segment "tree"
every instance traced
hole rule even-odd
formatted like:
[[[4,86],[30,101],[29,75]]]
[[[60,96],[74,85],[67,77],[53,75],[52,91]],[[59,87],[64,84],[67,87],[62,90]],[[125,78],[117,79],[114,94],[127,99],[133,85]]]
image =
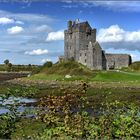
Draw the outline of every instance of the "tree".
[[[12,63],[8,63],[8,71],[11,71],[12,67]]]
[[[28,63],[28,67],[31,67],[33,65],[29,64]]]
[[[30,64],[28,64],[28,68],[26,68],[30,71],[32,69],[32,65]]]
[[[9,67],[11,68],[12,67],[12,63],[9,63],[8,66]]]
[[[9,64],[9,60],[7,58],[5,61],[4,59],[4,64],[7,65]]]
[[[52,67],[53,63],[50,61],[48,61],[44,63],[43,66],[44,67],[49,67],[47,68]]]

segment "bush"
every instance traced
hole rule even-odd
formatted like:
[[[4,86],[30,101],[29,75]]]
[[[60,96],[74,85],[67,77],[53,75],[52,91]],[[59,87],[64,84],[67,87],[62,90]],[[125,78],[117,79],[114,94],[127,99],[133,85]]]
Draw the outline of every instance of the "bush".
[[[43,67],[47,67],[48,68],[52,67],[53,63],[50,61],[48,61],[44,63],[43,66]]]

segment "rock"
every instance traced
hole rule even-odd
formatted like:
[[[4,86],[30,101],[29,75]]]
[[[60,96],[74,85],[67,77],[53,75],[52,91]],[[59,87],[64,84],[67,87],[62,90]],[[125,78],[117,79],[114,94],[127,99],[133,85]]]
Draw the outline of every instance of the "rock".
[[[73,77],[69,75],[65,75],[65,79],[66,77],[67,79]]]
[[[30,77],[31,75],[32,74],[28,74],[27,77]]]

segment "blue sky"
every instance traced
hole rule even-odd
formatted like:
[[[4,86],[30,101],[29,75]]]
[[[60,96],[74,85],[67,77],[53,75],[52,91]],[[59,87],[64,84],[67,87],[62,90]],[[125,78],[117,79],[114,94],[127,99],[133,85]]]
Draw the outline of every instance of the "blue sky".
[[[132,55],[133,61],[137,61],[140,60],[140,1],[102,1],[82,0],[78,1],[74,0],[48,0],[44,1],[30,0],[20,0],[20,3],[18,0],[8,1],[1,0],[0,3],[0,63],[3,63],[4,59],[9,59],[12,63],[17,64],[43,64],[45,61],[50,60],[56,63],[58,56],[63,55],[64,51],[64,45],[63,40],[64,36],[63,32],[67,27],[67,22],[69,19],[73,20],[80,19],[80,21],[88,21],[92,28],[97,28],[97,40],[101,45],[104,50],[109,53],[127,53]]]

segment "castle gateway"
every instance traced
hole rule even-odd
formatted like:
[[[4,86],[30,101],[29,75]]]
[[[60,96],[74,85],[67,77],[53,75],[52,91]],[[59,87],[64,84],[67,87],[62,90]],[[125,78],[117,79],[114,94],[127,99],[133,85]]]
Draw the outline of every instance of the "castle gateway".
[[[115,69],[119,69],[123,67],[128,67],[131,63],[131,56],[127,54],[108,54],[103,51],[100,45],[96,40],[96,29],[92,29],[88,22],[81,22],[83,23],[68,21],[68,29],[64,31],[64,59],[66,60],[73,59],[78,62],[84,65],[93,70],[102,70]]]

